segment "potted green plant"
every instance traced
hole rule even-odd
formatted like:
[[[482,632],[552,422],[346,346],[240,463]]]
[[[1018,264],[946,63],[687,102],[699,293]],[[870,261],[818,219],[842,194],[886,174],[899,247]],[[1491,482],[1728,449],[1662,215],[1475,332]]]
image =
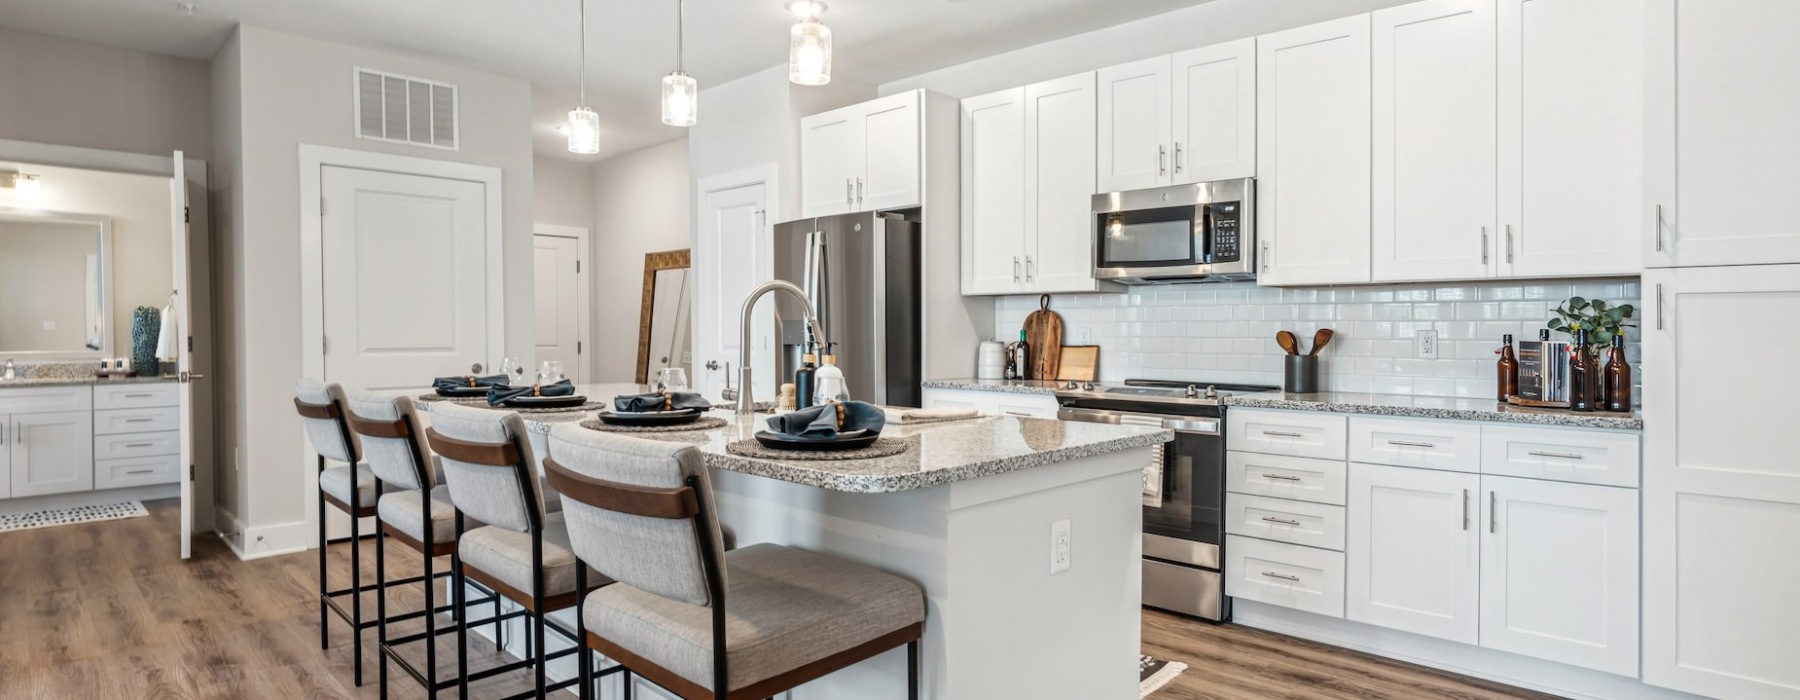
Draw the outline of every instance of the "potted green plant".
[[[1624,328],[1631,326],[1627,321],[1633,318],[1636,308],[1630,304],[1614,305],[1599,299],[1590,300],[1575,295],[1554,309],[1554,315],[1547,323],[1551,330],[1568,334],[1573,338],[1577,330],[1588,330],[1588,350],[1596,354],[1610,345],[1614,337],[1624,333]]]

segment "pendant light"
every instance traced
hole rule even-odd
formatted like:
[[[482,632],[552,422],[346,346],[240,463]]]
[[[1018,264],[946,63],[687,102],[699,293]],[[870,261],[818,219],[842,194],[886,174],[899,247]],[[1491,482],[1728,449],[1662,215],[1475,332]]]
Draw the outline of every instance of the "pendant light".
[[[790,35],[789,76],[791,82],[801,85],[814,86],[824,85],[830,82],[832,45],[831,32],[818,18],[827,8],[826,4],[818,0],[790,0],[784,7],[800,17],[800,21],[791,27]]]
[[[662,79],[662,122],[671,126],[693,126],[697,120],[697,82],[684,71],[684,60],[685,0],[677,0],[678,9],[677,58],[676,70]]]
[[[578,106],[568,114],[568,150],[573,153],[590,155],[599,153],[599,121],[597,113],[588,107],[585,98],[585,55],[586,41],[585,0],[577,0],[580,4],[580,64],[578,75],[580,97]]]

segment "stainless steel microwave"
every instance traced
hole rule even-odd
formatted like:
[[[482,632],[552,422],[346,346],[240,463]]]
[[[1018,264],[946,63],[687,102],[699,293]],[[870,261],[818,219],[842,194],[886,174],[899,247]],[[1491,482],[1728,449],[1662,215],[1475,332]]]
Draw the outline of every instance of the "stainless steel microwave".
[[[1254,278],[1256,246],[1254,207],[1254,179],[1246,178],[1094,195],[1092,202],[1096,278],[1131,284],[1245,280]]]

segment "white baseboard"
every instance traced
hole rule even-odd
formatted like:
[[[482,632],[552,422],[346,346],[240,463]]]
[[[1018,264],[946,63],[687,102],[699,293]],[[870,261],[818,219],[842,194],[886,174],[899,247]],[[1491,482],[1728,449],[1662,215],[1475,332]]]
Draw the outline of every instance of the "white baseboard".
[[[244,527],[235,513],[221,506],[217,511],[219,535],[238,558],[245,561],[304,551],[311,548],[313,537],[307,523],[303,521],[263,526]]]
[[[157,485],[18,498],[0,500],[0,514],[15,514],[42,510],[107,504],[133,500],[156,500],[179,497],[179,484],[162,484]]]
[[[1233,599],[1233,623],[1455,673],[1578,700],[1704,700],[1698,696],[1644,684],[1637,679],[1419,635],[1242,599]]]

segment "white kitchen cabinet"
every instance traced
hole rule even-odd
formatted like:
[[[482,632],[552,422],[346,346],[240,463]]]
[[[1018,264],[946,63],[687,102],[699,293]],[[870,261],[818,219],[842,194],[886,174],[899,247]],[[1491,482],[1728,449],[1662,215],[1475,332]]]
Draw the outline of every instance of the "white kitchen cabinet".
[[[1345,504],[1346,465],[1342,460],[1306,458],[1261,454],[1231,450],[1226,455],[1226,488],[1229,492],[1338,505]]]
[[[1522,277],[1636,275],[1643,269],[1642,243],[1650,229],[1652,209],[1644,200],[1644,64],[1643,0],[1498,0],[1499,74],[1499,268],[1501,276]]]
[[[1020,87],[965,99],[961,103],[962,237],[963,294],[968,295],[1020,293],[1024,288],[1023,259],[1027,245],[1025,218],[1025,88]]]
[[[1555,427],[1504,425],[1482,425],[1480,450],[1481,473],[1635,488],[1640,484],[1641,459],[1639,434],[1635,432],[1586,430]]]
[[[1354,463],[1350,465],[1346,553],[1345,617],[1352,620],[1473,645],[1478,642],[1481,604],[1478,509],[1474,501],[1481,485],[1477,474]]]
[[[1485,647],[1627,676],[1638,675],[1639,492],[1630,489],[1483,475],[1480,605],[1480,644]],[[1707,575],[1737,580],[1745,572],[1722,568]],[[1763,623],[1739,631],[1763,627],[1776,618],[1765,617]]]
[[[1225,593],[1229,596],[1340,618],[1344,616],[1345,554],[1316,548],[1227,534],[1225,549]]]
[[[1011,415],[1017,417],[1056,418],[1060,407],[1054,395],[971,390],[924,388],[921,400],[924,408],[973,408],[987,415]]]
[[[1346,419],[1345,415],[1302,411],[1237,409],[1226,411],[1227,442],[1231,450],[1272,455],[1341,460],[1346,456]]]
[[[1468,279],[1492,276],[1496,221],[1496,65],[1494,0],[1425,0],[1372,13],[1373,175],[1372,276],[1377,281]]]
[[[1346,536],[1345,506],[1232,493],[1226,496],[1225,527],[1227,533],[1344,552]]]
[[[811,217],[866,210],[907,208],[921,204],[921,90],[901,93],[803,118],[801,122],[801,165],[802,217]]]
[[[1470,472],[1480,472],[1484,426],[1474,422],[1355,416],[1349,420],[1349,437],[1348,454],[1351,461],[1386,465]]]
[[[1647,217],[1662,206],[1660,226],[1647,222],[1640,237],[1650,267],[1800,263],[1800,224],[1789,205],[1795,183],[1800,181],[1800,130],[1795,129],[1794,114],[1800,114],[1800,43],[1795,40],[1795,27],[1800,26],[1800,4],[1787,0],[1644,0],[1650,41],[1650,154]],[[1800,695],[1800,682],[1782,686]]]
[[[10,458],[10,497],[36,496],[92,490],[93,486],[93,431],[92,414],[88,411],[61,411],[8,416],[7,450]]]
[[[1260,252],[1259,284],[1276,286],[1370,282],[1371,218],[1371,107],[1370,16],[1365,14],[1261,36],[1257,42],[1258,99],[1257,112],[1257,155]]]
[[[1800,601],[1792,587],[1800,578],[1800,557],[1792,556],[1791,534],[1800,530],[1800,436],[1793,425],[1790,397],[1800,390],[1800,373],[1789,370],[1788,348],[1800,338],[1790,323],[1770,320],[1800,318],[1800,264],[1650,270],[1643,277],[1644,422],[1644,473],[1643,680],[1652,684],[1716,698],[1800,698],[1800,665],[1794,664],[1792,650],[1800,647]]]
[[[1096,192],[1111,192],[1151,188],[1170,184],[1171,80],[1171,57],[1167,55],[1101,69],[1097,73],[1098,92]]]
[[[1256,172],[1256,38],[1248,38],[1176,53],[1171,57],[1172,97],[1172,133],[1170,185],[1254,177]]]

